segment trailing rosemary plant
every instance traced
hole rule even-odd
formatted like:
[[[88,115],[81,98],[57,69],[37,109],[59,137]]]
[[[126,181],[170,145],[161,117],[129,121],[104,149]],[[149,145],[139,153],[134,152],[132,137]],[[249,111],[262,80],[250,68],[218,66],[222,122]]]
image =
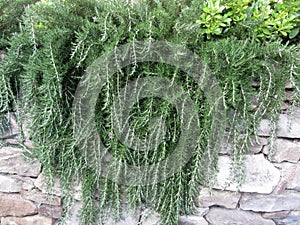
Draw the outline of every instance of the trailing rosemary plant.
[[[142,137],[149,135],[149,128],[156,129],[151,122],[151,118],[163,117],[155,125],[164,126],[166,136],[162,140],[162,144],[146,151],[133,151],[122,143],[114,133],[110,110],[113,105],[113,96],[130,81],[155,76],[172,80],[189,93],[189,97],[195,102],[201,130],[196,146],[189,161],[180,171],[165,179],[149,185],[125,186],[100,176],[95,167],[87,162],[84,154],[73,134],[74,115],[72,109],[76,89],[87,68],[100,56],[120,45],[137,41],[146,41],[151,45],[156,40],[162,40],[180,45],[193,51],[209,69],[218,82],[222,92],[222,101],[226,112],[227,142],[233,143],[232,156],[235,168],[234,173],[239,184],[243,178],[243,158],[247,152],[253,136],[257,137],[258,125],[262,118],[270,119],[272,126],[271,142],[275,143],[278,116],[284,99],[284,86],[290,82],[294,87],[294,95],[291,104],[295,106],[299,103],[299,45],[282,44],[280,40],[267,43],[258,43],[255,37],[234,35],[224,38],[212,37],[209,41],[196,22],[202,1],[141,1],[132,5],[122,1],[66,0],[41,1],[29,6],[23,16],[20,32],[12,36],[6,56],[0,64],[0,114],[18,109],[23,118],[30,121],[30,138],[35,144],[35,148],[28,151],[42,163],[45,173],[50,177],[59,176],[64,192],[66,216],[72,196],[72,186],[74,182],[81,182],[83,207],[81,217],[81,224],[94,224],[96,220],[100,223],[108,209],[114,210],[117,220],[121,215],[123,194],[132,208],[149,207],[162,214],[162,224],[178,224],[178,215],[192,213],[198,203],[199,184],[212,185],[221,144],[217,142],[214,151],[208,154],[208,142],[213,134],[210,129],[215,119],[211,114],[211,107],[204,92],[193,78],[176,67],[162,63],[144,62],[137,62],[119,70],[114,76],[107,80],[107,84],[100,92],[95,111],[95,119],[98,133],[108,151],[122,162],[132,165],[156,163],[167,157],[174,150],[180,136],[180,119],[176,110],[169,102],[153,97],[147,97],[136,103],[130,112],[131,117],[129,121],[137,136]],[[255,96],[257,105],[252,105]],[[97,189],[100,195],[94,195]],[[259,83],[253,87],[253,82]]]

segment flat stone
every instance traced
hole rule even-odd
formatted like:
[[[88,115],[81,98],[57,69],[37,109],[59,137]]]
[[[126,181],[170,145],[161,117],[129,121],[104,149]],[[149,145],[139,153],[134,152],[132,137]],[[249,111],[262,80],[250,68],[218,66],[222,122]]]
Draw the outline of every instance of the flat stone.
[[[219,206],[221,206],[227,208],[236,208],[237,205],[242,194],[228,191],[224,191],[210,190],[207,188],[202,188],[200,192],[199,199],[202,207]]]
[[[61,204],[61,198],[56,196],[52,196],[48,194],[43,193],[35,191],[30,191],[32,192],[27,191],[23,191],[22,190],[21,195],[24,199],[30,200],[36,202],[40,204],[45,204],[49,205],[60,206]]]
[[[2,217],[1,220],[1,225],[52,225],[53,223],[53,219],[45,217],[38,215],[34,215],[36,216],[29,216],[21,218],[19,217]]]
[[[275,221],[277,225],[299,225],[300,217],[300,211],[294,211],[296,212],[291,212],[286,218],[278,219],[274,219],[274,221]]]
[[[296,163],[299,161],[300,157],[300,142],[298,141],[293,141],[279,138],[277,141],[277,148],[274,153],[274,154],[271,159],[272,162],[274,162],[278,163],[286,161]],[[267,154],[269,154],[269,146],[266,146],[264,149],[264,153]]]
[[[0,172],[2,173],[17,174],[21,176],[33,177],[37,177],[39,175],[41,167],[40,163],[36,162],[37,161],[31,162],[29,162],[25,161],[22,155],[23,150],[19,148],[7,147],[4,147],[0,148]]]
[[[179,225],[208,225],[208,223],[203,217],[195,216],[180,216],[179,219]]]
[[[39,214],[46,217],[55,218],[57,219],[61,217],[62,215],[62,211],[63,211],[61,206],[56,206],[44,204],[40,205],[38,210]]]
[[[276,187],[273,192],[273,194],[280,194],[286,189],[293,189],[297,190],[298,188],[298,179],[300,175],[296,173],[300,172],[298,171],[297,170],[297,164],[290,163],[284,162],[286,163],[280,163],[274,164],[276,167],[280,169],[281,175],[281,179],[279,183]]]
[[[204,216],[209,212],[209,208],[207,207],[208,208],[204,208],[198,207],[196,210],[195,215],[200,216],[200,217]]]
[[[35,179],[33,178],[28,177],[24,177],[16,175],[12,175],[11,177],[17,180],[22,183],[22,190],[29,190],[27,191],[34,189],[35,185],[34,187],[34,183]]]
[[[34,183],[35,186],[44,193],[53,195],[60,196],[62,195],[62,191],[60,187],[60,182],[58,178],[54,178],[53,188],[52,186],[50,189],[47,186],[47,180],[50,179],[46,177],[43,172],[38,176],[38,177]]]
[[[9,176],[6,176],[0,175],[0,192],[13,193],[17,193],[21,191],[22,187],[22,182],[19,181],[14,179]]]
[[[142,213],[140,222],[141,221],[142,222],[141,225],[156,225],[160,224],[161,216],[160,214],[149,209],[145,209]]]
[[[66,225],[79,225],[80,223],[80,219],[78,217],[82,208],[82,202],[74,201],[71,207],[71,211],[70,209],[71,214],[68,217],[65,222]]]
[[[256,154],[262,151],[263,147],[263,146],[268,144],[268,142],[267,138],[259,137],[258,138],[259,143],[257,143],[254,137],[250,140],[252,140],[252,144],[253,145],[249,144],[249,152],[252,153]],[[220,154],[228,155],[232,154],[232,150],[233,146],[231,142],[226,139],[227,138],[225,134],[225,139],[221,145]]]
[[[266,219],[278,219],[287,217],[289,215],[290,211],[279,211],[281,212],[266,213],[262,213],[262,217]]]
[[[278,124],[278,137],[289,138],[300,138],[300,110],[297,110],[295,117],[292,121],[292,123],[290,129],[289,128],[289,115],[285,114],[280,114]],[[260,124],[258,131],[258,135],[261,136],[270,136],[271,129],[270,125],[270,121],[266,119],[263,119]]]
[[[223,189],[233,191],[250,192],[263,193],[267,194],[271,193],[276,186],[280,180],[280,174],[279,170],[274,167],[268,160],[266,160],[263,154],[258,154],[256,155],[247,155],[245,161],[245,179],[243,184],[238,188],[236,183],[234,183],[227,185],[228,181],[230,181],[231,173],[231,167],[232,161],[230,157],[226,156],[220,156],[219,158],[218,165],[219,171],[217,175],[217,180],[213,187],[213,188],[218,189]]]
[[[298,163],[296,167],[296,169],[293,177],[291,178],[293,179],[290,179],[287,185],[288,190],[289,189],[292,189],[300,192],[300,163]]]
[[[260,214],[240,210],[236,210],[226,209],[222,208],[212,207],[206,217],[206,218],[210,225],[263,225],[275,225],[275,223],[271,220],[265,219],[260,216]]]
[[[257,212],[274,212],[281,211],[296,210],[300,210],[300,194],[299,192],[289,191],[285,191],[284,193],[277,195],[276,194],[266,195],[250,193],[244,193],[240,201],[240,208],[244,210],[249,210]]]
[[[139,222],[139,213],[136,213],[128,209],[123,209],[122,213],[122,217],[121,218],[119,221],[115,221],[112,214],[108,214],[108,216],[104,221],[104,225],[113,225],[111,224],[117,225],[121,225],[138,224]]]
[[[0,216],[15,216],[19,217],[33,215],[37,214],[37,207],[30,201],[22,199],[20,195],[16,194],[0,194]]]

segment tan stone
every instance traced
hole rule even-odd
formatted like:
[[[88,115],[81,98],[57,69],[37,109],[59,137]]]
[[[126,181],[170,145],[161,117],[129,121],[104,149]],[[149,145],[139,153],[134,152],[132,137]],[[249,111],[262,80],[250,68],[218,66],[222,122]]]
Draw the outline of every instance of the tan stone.
[[[241,196],[241,194],[239,193],[232,192],[228,191],[224,191],[210,190],[207,188],[202,188],[200,192],[199,199],[202,207],[207,207],[215,205],[217,206],[221,206],[227,208],[236,208],[236,207]]]
[[[0,194],[0,216],[15,216],[19,217],[32,215],[37,214],[37,207],[30,201],[22,199],[20,195],[18,194]]]
[[[41,205],[40,206],[38,210],[39,214],[43,216],[52,218],[56,218],[56,219],[61,217],[62,215],[62,207],[60,206],[56,206],[43,204]]]
[[[18,181],[19,180],[14,179],[8,175],[9,176],[6,176],[0,175],[0,192],[15,193],[17,193],[21,191],[22,187],[22,182]]]
[[[13,174],[17,174],[21,176],[36,177],[39,175],[41,166],[40,163],[36,162],[37,161],[31,162],[25,161],[22,155],[23,150],[19,148],[7,147],[3,147],[1,148],[0,149],[0,172],[5,173]]]
[[[34,191],[28,192],[30,191],[22,191],[21,194],[21,196],[25,199],[33,201],[41,204],[45,204],[59,206],[61,205],[61,198],[56,196],[52,196],[48,194],[41,193],[41,192]]]
[[[262,213],[262,217],[266,219],[279,219],[287,217],[290,212],[291,211],[278,211],[280,212],[266,213]]]
[[[53,224],[53,220],[54,219],[45,217],[38,215],[34,215],[36,216],[29,216],[21,218],[17,217],[3,217],[1,220],[1,225],[51,225]]]

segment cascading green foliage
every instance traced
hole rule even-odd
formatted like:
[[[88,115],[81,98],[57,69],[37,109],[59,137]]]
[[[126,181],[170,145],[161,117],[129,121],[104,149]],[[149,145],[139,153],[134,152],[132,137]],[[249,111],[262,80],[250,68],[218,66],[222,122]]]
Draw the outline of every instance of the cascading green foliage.
[[[106,51],[113,50],[116,46],[134,41],[148,41],[150,45],[155,40],[164,40],[182,45],[194,51],[208,67],[222,89],[224,105],[227,112],[227,142],[233,143],[232,156],[234,163],[232,181],[236,180],[240,182],[243,178],[243,158],[257,133],[258,125],[263,117],[271,120],[273,131],[270,139],[275,143],[277,117],[285,98],[284,88],[287,83],[292,83],[294,87],[292,106],[298,106],[300,97],[299,60],[299,45],[284,45],[279,41],[262,44],[251,38],[243,39],[238,35],[216,40],[206,40],[205,34],[201,33],[196,23],[202,1],[188,1],[184,2],[147,0],[131,5],[123,1],[65,0],[40,1],[27,8],[22,21],[21,31],[13,36],[6,56],[0,64],[0,114],[17,109],[22,116],[30,121],[30,138],[37,147],[28,151],[42,163],[46,175],[59,177],[65,192],[64,197],[65,211],[67,215],[72,194],[72,183],[80,181],[82,185],[83,210],[81,214],[82,224],[92,224],[97,220],[101,221],[109,209],[114,210],[116,219],[120,218],[123,194],[132,208],[149,207],[162,214],[162,224],[178,224],[178,215],[191,213],[198,204],[197,198],[200,184],[212,185],[221,144],[208,156],[207,142],[211,138],[210,127],[214,120],[210,113],[211,109],[203,92],[191,77],[177,68],[160,63],[146,62],[126,67],[114,75],[100,92],[95,113],[98,132],[103,142],[110,152],[121,161],[134,165],[154,163],[168,156],[176,146],[176,142],[179,136],[180,120],[173,106],[166,101],[150,97],[136,103],[132,109],[130,123],[137,136],[146,136],[154,127],[150,124],[151,118],[161,116],[165,122],[166,136],[162,145],[144,152],[132,151],[119,141],[112,128],[110,110],[114,94],[129,81],[133,81],[141,77],[155,76],[168,78],[186,90],[197,106],[199,116],[201,131],[196,148],[188,164],[180,171],[164,181],[145,186],[123,186],[101,177],[91,164],[86,162],[84,155],[73,136],[73,119],[72,105],[76,88],[87,67]],[[253,107],[254,96],[257,102]],[[95,195],[96,189],[99,194]],[[165,171],[155,171],[161,173]]]

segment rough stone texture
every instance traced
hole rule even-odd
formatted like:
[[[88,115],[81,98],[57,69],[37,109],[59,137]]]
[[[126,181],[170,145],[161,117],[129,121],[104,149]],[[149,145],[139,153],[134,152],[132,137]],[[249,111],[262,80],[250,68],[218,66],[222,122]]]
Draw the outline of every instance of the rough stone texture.
[[[279,211],[281,212],[266,213],[262,213],[262,217],[268,219],[278,219],[287,217],[289,215],[290,211]]]
[[[245,170],[245,181],[239,189],[242,192],[250,192],[263,193],[267,194],[271,193],[280,180],[280,174],[279,170],[274,167],[269,161],[265,159],[263,154],[259,154],[255,155],[250,155],[246,156],[245,165],[246,169]],[[236,184],[231,184],[230,186],[226,185],[231,175],[230,172],[231,162],[232,162],[230,158],[226,156],[220,156],[218,163],[219,172],[217,175],[217,181],[213,187],[217,189],[223,189],[233,191],[237,191],[238,189]]]
[[[135,213],[130,211],[131,210],[124,209],[122,213],[122,217],[120,221],[116,221],[113,219],[113,215],[109,214],[108,213],[108,217],[105,220],[104,225],[113,225],[111,224],[117,225],[121,225],[138,224],[139,222],[139,216],[140,216],[139,212]]]
[[[268,143],[268,142],[267,138],[260,137],[258,138],[259,144],[255,142],[257,141],[255,139],[253,136],[252,141],[252,145],[249,145],[249,149],[252,153],[256,154],[262,151],[263,146],[267,145]],[[225,136],[225,141],[224,139],[222,146],[221,144],[221,148],[220,152],[221,154],[230,155],[232,152],[233,145],[229,142],[228,141],[226,135]]]
[[[294,120],[292,121],[292,125],[290,131],[289,128],[289,115],[285,114],[280,114],[279,119],[279,124],[278,137],[289,138],[300,138],[300,111],[299,109],[296,113]],[[259,129],[258,135],[263,136],[269,136],[271,130],[269,125],[269,121],[265,119],[264,118],[261,122]]]
[[[15,114],[16,113],[8,113],[4,115],[9,122],[9,126],[11,126],[2,133],[0,133],[0,138],[1,136],[4,140],[13,138],[17,136],[20,132],[19,128],[18,127],[17,120]]]
[[[17,174],[21,176],[37,177],[39,175],[41,166],[40,163],[36,162],[30,163],[25,161],[21,154],[23,150],[18,148],[8,147],[3,147],[1,148],[0,149],[0,172],[4,173]]]
[[[297,164],[287,163],[281,163],[279,164],[274,164],[275,166],[276,167],[280,169],[281,173],[281,179],[279,183],[276,187],[273,192],[273,194],[281,194],[286,188],[290,189],[292,189],[287,187],[290,186],[291,188],[291,183],[293,183],[293,189],[296,185],[297,188],[297,179],[299,175],[297,173]],[[295,183],[294,181],[295,178]]]
[[[53,219],[37,215],[33,216],[30,216],[21,218],[17,217],[9,217],[1,218],[1,225],[52,225],[53,223]]]
[[[38,210],[39,214],[46,217],[55,218],[60,218],[62,215],[62,207],[58,206],[48,205],[46,204],[42,204],[39,208]]]
[[[79,225],[79,220],[78,216],[80,212],[82,207],[82,203],[81,202],[75,201],[74,203],[73,201],[72,207],[70,213],[71,211],[71,214],[67,219],[65,224],[68,225]]]
[[[207,208],[197,208],[195,214],[196,215],[201,217],[206,215],[209,211],[209,210],[208,206]]]
[[[236,208],[236,207],[241,196],[241,194],[233,192],[228,191],[224,191],[210,190],[207,188],[202,188],[199,196],[200,202],[202,207],[207,207],[215,205],[217,206],[221,206],[227,208]]]
[[[275,224],[272,220],[268,220],[263,218],[258,214],[255,213],[238,210],[233,210],[213,207],[207,215],[206,218],[210,225],[275,225]]]
[[[208,225],[208,223],[203,217],[195,216],[181,216],[179,219],[179,225]]]
[[[279,195],[273,195],[275,194],[267,195],[257,194],[253,193],[249,194],[250,193],[244,193],[240,201],[240,208],[244,210],[249,210],[257,212],[274,212],[279,211],[296,210],[300,210],[300,194],[299,192],[289,191],[285,191],[285,192]]]
[[[60,181],[56,178],[54,178],[54,183],[53,187],[49,190],[47,187],[46,183],[47,179],[43,173],[43,171],[38,177],[35,182],[34,185],[44,193],[48,194],[52,194],[55,195],[60,196],[62,195],[62,191],[60,187]]]
[[[21,191],[22,187],[22,182],[19,181],[12,178],[8,176],[6,176],[0,175],[0,192],[15,193]]]
[[[29,190],[27,191],[34,189],[34,183],[35,179],[28,177],[24,177],[16,175],[12,175],[11,177],[19,182],[23,183],[22,184],[22,190]]]
[[[275,221],[277,225],[299,225],[300,221],[300,211],[294,211],[296,212],[291,212],[286,218],[278,219],[273,220]]]
[[[9,194],[11,195],[0,194],[0,216],[15,216],[19,217],[32,215],[37,214],[37,207],[30,201],[22,199],[19,194]]]
[[[287,184],[287,188],[290,189],[292,189],[300,192],[300,163],[298,163],[293,177],[294,178],[290,179],[289,183]]]
[[[160,214],[149,209],[147,209],[143,211],[141,217],[141,221],[142,221],[141,225],[158,225],[160,224],[161,216]]]
[[[250,145],[250,152],[251,152],[255,154],[256,154],[262,151],[263,147],[268,144],[268,142],[267,138],[265,138],[259,137],[258,139],[259,143],[256,143],[256,142],[253,138],[252,142],[253,140],[253,145]]]
[[[30,191],[22,191],[21,194],[21,196],[25,199],[33,201],[41,204],[45,204],[58,206],[61,205],[61,198],[56,196],[53,196],[38,192],[34,191],[28,192]]]
[[[300,157],[300,142],[283,139],[282,140],[281,138],[277,140],[277,148],[272,157],[271,160],[273,162],[279,163],[285,161],[296,163],[299,161]],[[264,149],[264,153],[267,154],[269,153],[269,146],[266,146]]]

